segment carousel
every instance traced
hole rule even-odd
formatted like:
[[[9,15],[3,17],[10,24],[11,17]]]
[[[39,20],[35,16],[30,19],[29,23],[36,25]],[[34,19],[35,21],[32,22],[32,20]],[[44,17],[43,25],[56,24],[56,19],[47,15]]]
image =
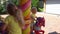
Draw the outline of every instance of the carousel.
[[[35,22],[33,26],[33,29],[31,29],[30,24],[30,22],[26,22],[25,24],[27,24],[25,25],[29,24],[27,28],[25,30],[24,29],[22,34],[31,34],[29,33],[34,34],[44,34],[46,32],[40,28],[43,27],[41,26],[45,27],[45,21],[44,17],[39,17],[35,18],[34,22]],[[19,3],[18,8],[22,10],[24,19],[25,19],[25,22],[27,20],[28,21],[29,17],[30,19],[31,9],[31,0],[19,0]],[[3,29],[5,22],[4,24],[4,19],[9,15],[0,15],[0,33],[2,34],[6,34],[6,30],[4,31],[2,31],[2,27]],[[10,0],[10,2],[11,2],[11,1]],[[28,28],[29,28],[29,29],[28,30]]]

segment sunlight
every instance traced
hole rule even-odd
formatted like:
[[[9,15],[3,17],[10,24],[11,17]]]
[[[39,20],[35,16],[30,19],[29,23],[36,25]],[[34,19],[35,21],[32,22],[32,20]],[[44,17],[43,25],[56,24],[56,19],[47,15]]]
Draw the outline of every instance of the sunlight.
[[[60,4],[47,4],[46,7],[46,12],[49,13],[60,14]]]

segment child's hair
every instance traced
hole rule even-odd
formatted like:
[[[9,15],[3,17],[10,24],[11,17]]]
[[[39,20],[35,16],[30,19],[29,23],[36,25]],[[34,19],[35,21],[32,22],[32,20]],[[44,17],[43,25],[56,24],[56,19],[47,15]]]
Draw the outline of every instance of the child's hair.
[[[14,15],[15,9],[15,5],[11,3],[10,2],[7,6],[7,11],[10,15]]]
[[[37,8],[36,7],[32,7],[31,11],[32,13],[36,13],[37,12]],[[33,10],[33,11],[32,12],[32,10]]]
[[[37,11],[37,8],[36,7],[32,7],[32,10],[36,9]]]

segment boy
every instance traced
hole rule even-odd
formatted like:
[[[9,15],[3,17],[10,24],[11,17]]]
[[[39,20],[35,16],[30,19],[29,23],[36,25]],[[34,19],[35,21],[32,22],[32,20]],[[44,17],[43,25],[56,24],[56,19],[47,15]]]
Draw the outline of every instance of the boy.
[[[35,23],[36,19],[34,18],[38,18],[36,16],[37,8],[35,7],[34,6],[31,10],[32,14],[31,15],[32,24],[31,22],[31,34],[33,34],[33,31],[34,25],[36,22]]]

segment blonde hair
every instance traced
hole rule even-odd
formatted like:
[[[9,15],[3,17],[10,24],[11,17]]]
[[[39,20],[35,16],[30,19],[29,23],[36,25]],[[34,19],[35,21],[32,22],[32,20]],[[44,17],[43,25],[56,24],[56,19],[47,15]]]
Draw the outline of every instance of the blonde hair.
[[[30,10],[36,9],[37,11],[37,8],[36,7],[32,7],[32,9]]]

